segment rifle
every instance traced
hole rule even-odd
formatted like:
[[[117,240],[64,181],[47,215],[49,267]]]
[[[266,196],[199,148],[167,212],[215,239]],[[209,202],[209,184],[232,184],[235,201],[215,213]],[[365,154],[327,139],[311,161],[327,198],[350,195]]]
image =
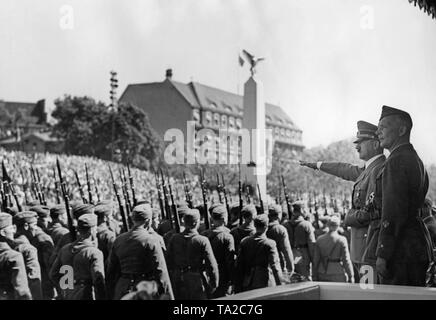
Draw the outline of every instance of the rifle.
[[[35,171],[33,167],[33,165],[31,165],[31,176],[35,192],[36,195],[41,205],[45,204],[43,202],[41,191],[39,187],[38,180],[37,182]]]
[[[217,190],[219,198],[219,203],[221,204],[223,203],[221,193],[221,187],[219,179],[219,176],[217,172],[216,176],[217,180]]]
[[[133,207],[135,207],[137,204],[137,199],[136,199],[134,183],[133,178],[131,174],[130,168],[128,163],[127,162],[127,167],[129,179],[131,190],[133,203]]]
[[[40,192],[41,194],[42,204],[46,206],[47,204],[45,197],[45,195],[42,189],[41,185],[41,181],[38,169],[36,167],[35,172],[36,170],[37,179],[39,187]]]
[[[186,201],[188,205],[188,206],[191,210],[193,207],[193,205],[191,195],[187,185],[185,172],[183,172],[183,180],[185,195]]]
[[[25,180],[23,172],[21,165],[19,168],[21,177],[23,182],[23,190],[25,199],[25,203],[27,204],[29,203],[27,193],[27,180],[26,178],[26,183],[24,182]]]
[[[11,191],[16,203],[18,211],[22,211],[22,208],[20,204],[17,196],[16,191],[11,179],[8,174],[5,166],[4,161],[2,161],[3,183],[7,183],[5,185],[5,187],[8,187],[9,191]],[[7,188],[4,189],[7,190]]]
[[[319,229],[319,221],[318,210],[317,195],[314,194],[314,208],[315,226],[316,229]]]
[[[171,201],[171,205],[173,212],[175,225],[175,229],[176,233],[180,233],[180,223],[176,205],[174,199],[172,190],[172,186],[171,186],[169,177],[167,172],[167,183],[169,187]]]
[[[258,191],[259,199],[261,210],[261,214],[265,213],[264,208],[264,206],[261,195],[259,184],[257,182],[257,187]]]
[[[81,184],[80,181],[78,174],[76,170],[73,170],[75,175],[76,181],[79,188],[80,195],[82,199],[82,201],[85,205],[87,202],[87,201],[84,195],[84,192]]]
[[[65,183],[63,179],[60,165],[58,157],[56,160],[59,178],[59,180],[61,187],[62,192],[64,199],[66,210],[68,224],[68,228],[70,233],[70,236],[73,243],[76,239],[76,231],[73,225],[73,221],[70,210],[69,201],[69,197],[67,192]]]
[[[203,199],[204,211],[205,217],[204,215],[205,222],[205,226],[207,230],[210,229],[210,224],[208,211],[207,204],[207,195],[205,186],[206,182],[204,176],[204,171],[201,169],[200,173],[201,177],[201,187]]]
[[[111,168],[109,164],[108,165],[108,166],[111,178],[114,191],[116,197],[119,205],[120,214],[122,219],[123,226],[125,231],[129,231],[129,229],[123,206],[121,200],[119,193],[117,189],[113,174]]]
[[[122,170],[120,166],[119,168],[119,172],[121,183],[122,190],[125,201],[126,211],[128,217],[130,217],[130,213],[132,210],[132,208],[129,195],[127,188],[127,183],[125,175],[124,168]]]
[[[242,190],[241,173],[240,164],[238,164],[239,170],[239,178],[238,185],[239,203],[239,225],[242,225],[243,220],[242,217],[243,199],[242,201]]]
[[[94,187],[97,198],[98,204],[100,201],[100,194],[98,190],[96,181],[94,175],[93,177]]]
[[[94,204],[93,201],[92,193],[91,189],[91,185],[89,177],[87,164],[85,162],[85,172],[87,184],[88,194],[88,200],[90,204]]]
[[[56,174],[55,167],[51,168],[53,169],[53,175],[54,179],[55,189],[57,204],[60,204],[61,202],[59,192],[59,185],[57,180],[56,179]]]
[[[289,197],[288,192],[283,175],[281,173],[281,178],[282,182],[283,190],[286,202],[288,213],[288,219],[291,219],[292,212],[291,203]]]
[[[169,205],[168,196],[168,191],[165,182],[163,173],[161,168],[159,169],[160,171],[162,184],[162,188],[163,192],[165,205],[166,219],[170,221],[171,227],[172,229],[173,225],[171,217],[171,210]]]
[[[226,207],[227,212],[228,216],[228,220],[230,220],[230,210],[229,203],[226,190],[225,188],[225,184],[223,174],[221,174],[222,185],[222,189],[224,194],[224,196]]]
[[[156,173],[153,168],[153,172],[155,177],[156,187],[158,195],[158,200],[161,213],[161,219],[164,220],[165,218],[164,206],[163,203],[161,191],[161,186],[160,186],[158,177]]]

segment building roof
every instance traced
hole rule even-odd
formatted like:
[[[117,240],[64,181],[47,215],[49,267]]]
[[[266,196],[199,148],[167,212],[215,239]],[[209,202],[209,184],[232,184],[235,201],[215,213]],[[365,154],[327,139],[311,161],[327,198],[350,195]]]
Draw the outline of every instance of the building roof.
[[[46,122],[45,104],[45,100],[40,100],[35,103],[20,102],[16,102],[6,101],[0,100],[0,125],[4,125],[9,123],[20,124],[42,124]]]
[[[128,87],[123,94],[129,90],[137,97],[139,93],[145,86],[149,89],[155,86],[161,86],[165,81],[169,81],[173,86],[184,98],[192,107],[199,107],[211,109],[216,109],[220,112],[224,112],[232,114],[236,116],[242,117],[243,111],[243,96],[233,93],[212,87],[196,82],[191,82],[187,84],[168,79],[163,82],[156,83],[134,84],[128,85]],[[265,110],[267,123],[268,122],[301,131],[281,107],[269,103],[265,103]]]

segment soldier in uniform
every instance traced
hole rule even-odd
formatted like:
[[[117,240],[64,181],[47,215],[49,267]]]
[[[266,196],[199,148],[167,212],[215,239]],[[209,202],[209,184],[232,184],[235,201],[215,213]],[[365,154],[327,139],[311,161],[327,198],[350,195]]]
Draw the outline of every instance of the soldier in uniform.
[[[106,299],[104,266],[103,254],[97,247],[97,216],[93,214],[85,214],[79,217],[77,229],[79,235],[77,240],[64,246],[59,253],[50,271],[50,276],[64,300],[102,300]],[[68,274],[69,270],[67,269],[65,275],[67,283],[63,283],[62,279],[65,266],[69,266],[73,272],[73,275]],[[71,279],[74,283],[68,283]]]
[[[12,249],[21,253],[23,257],[25,265],[28,283],[31,294],[33,300],[42,300],[41,275],[41,270],[40,265],[38,259],[38,253],[36,248],[32,246],[26,237],[22,236],[23,237],[14,238],[15,233],[16,229],[15,225],[9,225],[4,228],[0,235],[0,241],[6,242]]]
[[[231,293],[232,278],[234,274],[235,254],[234,240],[232,235],[230,234],[230,230],[226,227],[227,221],[227,211],[225,205],[216,205],[211,208],[211,216],[212,220],[211,222],[212,228],[203,232],[203,235],[207,237],[211,243],[212,249],[218,265],[219,275],[219,283],[218,287],[212,296],[212,298],[218,298],[227,295]]]
[[[329,229],[328,233],[321,236],[317,239],[314,252],[313,267],[313,281],[344,282],[354,283],[354,274],[349,252],[347,240],[344,236],[339,235],[338,230],[340,223],[340,218],[337,216],[332,216],[327,223]]]
[[[234,228],[238,227],[239,223],[239,214],[240,216],[239,204],[235,203],[230,206],[230,215],[227,228],[228,227],[231,231]]]
[[[291,220],[285,223],[285,226],[288,232],[289,237],[294,258],[295,272],[309,279],[311,278],[311,263],[313,258],[315,239],[314,228],[310,222],[305,219],[307,215],[303,201],[298,201],[292,204],[293,212],[293,216]]]
[[[369,205],[374,195],[377,175],[381,172],[384,163],[386,159],[376,134],[377,126],[364,121],[358,121],[357,124],[358,129],[357,138],[354,142],[356,145],[356,149],[359,154],[359,158],[365,161],[364,167],[344,163],[330,162],[325,162],[311,163],[301,162],[302,165],[325,172],[344,179],[354,182],[352,194],[352,207],[347,213],[344,220],[344,225],[351,228],[351,258],[355,270],[356,280],[359,281],[359,271],[362,264],[370,264],[375,266],[375,261],[369,257],[363,257],[366,248],[368,227],[371,222],[370,216],[375,214],[373,208]]]
[[[183,231],[185,227],[184,226],[183,220],[184,214],[190,210],[186,203],[182,203],[177,205],[177,212],[179,217],[180,227],[180,232],[184,232]],[[164,241],[166,247],[168,247],[169,242],[172,237],[176,232],[175,228],[171,228],[163,237]]]
[[[283,272],[287,272],[288,276],[291,277],[294,271],[294,260],[291,247],[287,230],[284,226],[280,224],[282,216],[282,209],[280,205],[270,205],[268,209],[268,213],[269,223],[267,233],[266,232],[267,237],[275,241],[277,246],[278,251],[280,260],[280,264]]]
[[[62,237],[69,232],[68,228],[66,227],[67,223],[66,210],[65,205],[56,205],[50,209],[50,214],[52,221],[47,230],[47,232],[51,237],[53,241],[55,248]]]
[[[142,281],[156,281],[159,289],[159,294],[166,294],[172,297],[172,289],[164,256],[161,246],[157,238],[150,234],[148,230],[150,226],[152,218],[152,209],[149,204],[142,204],[134,207],[131,215],[134,226],[131,230],[122,234],[116,238],[109,256],[107,271],[107,286],[110,299],[118,300],[128,293],[134,290],[136,284]]]
[[[175,234],[171,239],[168,246],[168,264],[174,286],[175,299],[198,300],[206,299],[218,288],[219,278],[218,265],[208,238],[199,234],[197,231],[200,223],[200,212],[196,209],[189,209],[184,216],[185,230],[181,233]]]
[[[0,213],[0,290],[0,300],[31,300],[32,297],[29,289],[24,260],[22,254],[12,249],[5,240],[14,227],[12,223],[12,216],[6,213]]]
[[[420,158],[410,142],[410,134],[412,127],[412,119],[407,112],[387,106],[383,106],[377,132],[380,143],[382,147],[389,150],[390,154],[386,161],[381,177],[381,184],[376,185],[381,191],[381,225],[376,254],[376,269],[381,278],[381,284],[420,286],[424,286],[428,260],[422,222],[419,217],[420,210],[423,206],[425,198],[429,185],[428,175]]]
[[[115,233],[111,230],[110,230],[108,226],[109,218],[112,213],[112,208],[113,208],[111,204],[100,204],[95,206],[94,212],[97,216],[97,233],[98,249],[102,251],[105,263],[108,258],[114,242],[116,237]]]
[[[41,230],[48,234],[47,230],[51,222],[50,212],[50,208],[46,206],[42,205],[36,205],[38,206],[33,206],[29,208],[29,212],[30,211],[36,212],[38,216],[37,225],[37,226],[41,228]]]
[[[54,249],[54,245],[52,240],[49,235],[48,235],[37,226],[37,214],[32,211],[23,211],[14,216],[15,225],[17,226],[17,232],[16,234],[18,238],[24,236],[28,239],[31,244],[37,249],[39,262],[41,270],[41,282],[43,297],[43,299],[48,300],[53,299],[55,294],[54,287],[49,278],[50,264],[50,259]]]
[[[255,234],[247,237],[242,240],[238,253],[236,265],[235,290],[237,292],[245,291],[278,285],[282,284],[282,275],[277,247],[275,241],[267,238],[266,233],[269,221],[266,214],[258,215],[254,220],[254,225],[256,230]]]
[[[80,216],[86,214],[94,214],[94,206],[90,204],[89,204],[76,203],[72,205],[73,225],[74,227],[77,225],[77,221]],[[63,235],[58,242],[53,251],[53,253],[50,259],[50,262],[53,262],[55,260],[58,253],[62,248],[64,246],[67,244],[72,242],[71,236],[69,231]]]
[[[231,233],[234,238],[235,244],[235,249],[237,253],[238,251],[240,242],[244,238],[248,236],[254,235],[256,231],[253,220],[257,215],[256,209],[254,205],[245,205],[242,209],[241,213],[243,220],[242,226],[241,224],[231,230]]]

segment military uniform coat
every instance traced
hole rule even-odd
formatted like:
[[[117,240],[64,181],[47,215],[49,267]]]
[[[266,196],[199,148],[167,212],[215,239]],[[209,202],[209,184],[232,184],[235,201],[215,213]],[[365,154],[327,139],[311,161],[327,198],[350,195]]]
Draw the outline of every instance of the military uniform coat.
[[[344,282],[349,281],[353,276],[353,269],[350,257],[347,241],[345,237],[340,235],[336,232],[329,232],[321,236],[317,239],[314,252],[313,267],[313,281],[321,281]]]
[[[54,222],[56,223],[51,224],[48,229],[48,233],[51,237],[53,241],[55,248],[56,246],[62,237],[64,235],[70,231],[60,223],[58,222]]]
[[[103,253],[97,247],[93,241],[79,239],[74,242],[64,246],[59,253],[50,271],[50,277],[53,282],[57,284],[57,288],[65,300],[102,300],[106,299],[104,266]],[[66,265],[71,266],[73,271],[74,284],[72,289],[70,288],[63,289],[60,285],[62,274],[60,273],[61,267]]]
[[[0,242],[0,300],[31,300],[31,294],[29,289],[24,261],[22,254],[14,250],[5,242]]]
[[[310,278],[311,276],[311,264],[313,256],[314,247],[315,241],[316,243],[315,237],[314,228],[310,222],[305,220],[302,216],[300,216],[294,220],[288,220],[284,225],[287,229],[293,253],[295,269],[295,272],[305,277]]]
[[[366,207],[370,201],[370,197],[374,195],[377,175],[381,170],[386,159],[384,155],[381,155],[364,168],[343,163],[322,163],[320,169],[323,171],[350,181],[354,181],[352,196],[352,207],[346,214],[344,222],[345,226],[351,227],[350,248],[352,262],[357,263],[362,263],[367,241],[368,227],[370,223],[369,213]]]
[[[281,265],[283,271],[294,271],[294,259],[291,247],[287,230],[284,226],[280,225],[279,221],[277,219],[276,221],[269,223],[268,229],[266,233],[267,237],[275,241],[277,246],[278,251]]]
[[[40,265],[41,271],[41,284],[42,288],[43,298],[49,300],[53,298],[55,293],[54,291],[54,287],[50,280],[49,275],[51,264],[51,257],[53,253],[54,249],[54,245],[52,240],[50,236],[40,229],[39,229],[33,237],[29,239],[30,243],[37,249],[38,253],[38,260]]]
[[[220,226],[213,229],[204,231],[203,235],[207,237],[211,243],[212,249],[218,265],[219,275],[219,284],[217,289],[213,295],[213,299],[224,296],[229,292],[232,281],[232,277],[234,276],[234,268],[236,255],[233,236],[230,234],[230,230],[224,226]]]
[[[205,299],[218,287],[219,279],[219,275],[218,266],[210,242],[208,238],[199,234],[198,231],[185,229],[183,232],[173,235],[168,246],[168,266],[170,271],[176,299],[198,300]]]
[[[388,274],[383,276],[382,284],[409,285],[422,286],[425,282],[425,275],[428,262],[424,237],[421,222],[418,218],[420,210],[423,206],[429,185],[428,175],[421,160],[411,144],[407,143],[393,150],[387,159],[381,177],[381,192],[382,208],[381,225],[377,247],[376,256],[385,259],[387,263]]]
[[[280,285],[282,280],[282,276],[280,262],[276,244],[274,240],[267,238],[265,234],[260,235],[256,233],[254,235],[244,238],[241,243],[238,253],[236,265],[235,290],[237,292],[247,291],[255,289]]]
[[[97,233],[98,249],[103,253],[104,261],[106,262],[109,256],[109,254],[111,250],[116,237],[115,233],[108,228],[107,224],[103,223],[97,227]]]
[[[234,239],[236,253],[238,251],[241,240],[248,236],[254,235],[256,231],[253,224],[245,225],[243,224],[233,228],[230,232]]]
[[[23,256],[24,261],[25,265],[29,288],[32,296],[32,300],[41,300],[42,298],[41,275],[41,271],[39,262],[37,249],[34,246],[33,247],[25,236],[21,236],[13,240],[7,240],[12,249],[20,252]]]
[[[132,291],[135,287],[137,283],[143,280],[150,281],[156,281],[160,289],[160,293],[165,293],[173,297],[171,284],[165,259],[159,240],[142,227],[136,227],[124,233],[117,237],[112,247],[109,257],[106,277],[109,295],[111,299],[118,300],[126,294]]]

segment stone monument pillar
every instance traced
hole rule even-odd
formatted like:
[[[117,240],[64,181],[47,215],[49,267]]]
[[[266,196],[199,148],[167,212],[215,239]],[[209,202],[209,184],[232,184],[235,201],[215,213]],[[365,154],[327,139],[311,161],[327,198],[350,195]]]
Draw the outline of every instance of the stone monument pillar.
[[[266,167],[266,148],[265,121],[265,103],[263,93],[263,84],[253,74],[247,81],[244,86],[243,109],[243,119],[242,124],[243,130],[248,130],[250,139],[243,135],[241,141],[242,145],[241,180],[245,183],[245,178],[250,185],[254,188],[254,193],[258,198],[257,183],[258,185],[265,205],[266,203],[266,176],[267,172]]]

